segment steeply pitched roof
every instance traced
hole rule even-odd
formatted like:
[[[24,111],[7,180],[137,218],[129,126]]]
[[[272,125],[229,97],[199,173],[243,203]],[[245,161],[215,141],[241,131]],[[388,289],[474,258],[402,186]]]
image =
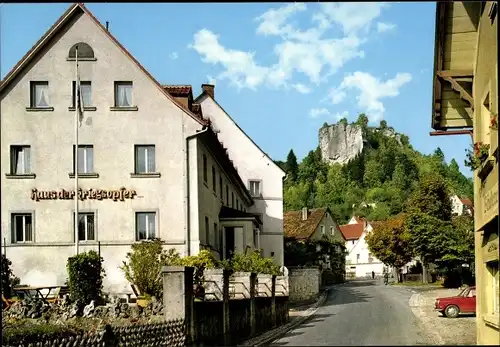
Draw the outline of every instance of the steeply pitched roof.
[[[359,239],[364,231],[364,224],[362,223],[358,223],[356,224],[350,224],[342,225],[341,224],[340,229],[345,239],[349,241],[350,240],[355,240]]]
[[[468,207],[473,207],[473,206],[472,202],[468,199],[464,198],[466,199],[460,199],[461,203],[467,206]]]
[[[200,103],[201,105],[202,99],[202,98],[207,97],[208,97],[213,100],[215,104],[219,106],[219,107],[236,126],[256,147],[262,154],[266,157],[280,170],[284,173],[286,174],[286,173],[280,166],[276,164],[272,158],[257,145],[251,137],[246,134],[244,130],[239,127],[239,126],[218,102],[213,98],[205,91],[203,91],[199,96],[195,98],[194,102],[196,103]]]
[[[167,92],[173,96],[187,96],[192,95],[192,86],[190,85],[162,85],[162,86]]]
[[[192,118],[202,125],[206,125],[206,122],[185,108],[173,98],[149,72],[133,57],[131,53],[124,48],[121,44],[97,19],[84,5],[83,3],[75,3],[68,8],[68,9],[54,24],[35,44],[15,66],[11,70],[5,77],[0,85],[0,94],[10,83],[27,65],[50,41],[65,25],[72,18],[79,13],[85,13],[103,32],[109,39],[119,47],[121,51],[135,63],[139,68],[162,92],[170,100]]]
[[[307,239],[312,236],[323,217],[327,211],[327,208],[317,208],[308,210],[308,217],[306,220],[302,220],[302,211],[291,211],[284,213],[283,218],[283,228],[285,237],[289,237],[297,239]]]

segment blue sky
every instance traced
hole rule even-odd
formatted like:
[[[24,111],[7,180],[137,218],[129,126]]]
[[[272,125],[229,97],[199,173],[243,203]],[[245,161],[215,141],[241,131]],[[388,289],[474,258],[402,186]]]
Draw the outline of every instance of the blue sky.
[[[318,129],[325,122],[332,123],[344,116],[353,121],[363,111],[375,125],[383,118],[399,132],[407,134],[414,148],[424,153],[432,153],[438,145],[445,153],[447,161],[455,158],[467,176],[472,175],[463,165],[465,150],[471,143],[468,135],[430,137],[435,2],[405,3],[306,3],[174,4],[90,3],[85,6],[103,23],[110,21],[110,32],[163,84],[192,84],[197,96],[202,83],[215,83],[215,98],[251,137],[274,159],[284,159],[292,147],[300,159],[318,145]],[[2,78],[70,5],[69,4],[0,4],[1,53],[0,70]]]

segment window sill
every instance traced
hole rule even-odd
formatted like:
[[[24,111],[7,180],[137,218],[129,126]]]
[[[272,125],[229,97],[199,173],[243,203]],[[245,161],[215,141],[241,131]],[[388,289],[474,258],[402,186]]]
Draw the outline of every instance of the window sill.
[[[79,63],[81,61],[97,61],[97,59],[95,58],[85,58],[81,57],[83,58],[78,58]],[[65,60],[70,61],[76,61],[76,58],[71,58],[69,57]]]
[[[137,106],[123,107],[113,106],[115,107],[110,107],[110,111],[138,111],[138,107]]]
[[[78,173],[78,178],[99,178],[99,174],[97,173]],[[75,174],[73,173],[69,173],[69,178],[75,178]]]
[[[154,172],[150,173],[131,173],[130,176],[132,178],[159,178],[161,177],[161,173],[159,172]]]
[[[37,176],[33,173],[29,173],[31,174],[5,174],[6,178],[9,179],[35,179],[36,177]]]
[[[96,111],[97,109],[96,107],[86,106],[83,109],[83,111]],[[74,107],[68,107],[68,111],[76,111],[76,108]]]
[[[26,107],[26,111],[31,112],[50,112],[54,111],[54,107]]]
[[[497,314],[490,314],[483,316],[483,320],[485,323],[486,324],[495,328],[498,329],[500,328],[500,316]]]

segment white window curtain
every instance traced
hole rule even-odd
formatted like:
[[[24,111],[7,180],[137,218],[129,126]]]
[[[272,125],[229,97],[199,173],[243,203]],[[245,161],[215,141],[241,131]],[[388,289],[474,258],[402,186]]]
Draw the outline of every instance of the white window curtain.
[[[86,107],[87,107],[92,105],[91,92],[91,84],[89,83],[83,83],[85,84],[81,84],[80,90],[81,90],[83,106]]]
[[[78,173],[92,173],[93,171],[93,148],[91,147],[80,147],[79,145],[78,152]]]
[[[137,213],[136,218],[137,218],[136,225],[136,236],[138,240],[143,240],[150,239],[156,237],[155,219],[156,215],[155,213]]]
[[[150,146],[146,148],[147,160],[147,172],[155,172],[155,147],[151,146]]]
[[[155,238],[156,233],[155,230],[155,214],[151,213],[149,213],[146,215],[147,223],[147,233],[148,239]]]
[[[121,84],[117,85],[117,106],[121,107],[125,107],[132,106],[132,85],[130,84]]]
[[[26,174],[30,172],[30,148],[28,147],[17,147],[19,148],[15,148],[12,152],[13,158],[12,157],[14,166],[13,164],[14,173],[17,174]]]
[[[35,87],[35,107],[48,107],[49,105],[48,92],[48,84],[36,84]]]
[[[251,181],[250,184],[250,192],[252,195],[253,196],[258,196],[260,193],[260,182],[256,181]]]
[[[13,217],[14,221],[14,235],[15,242],[32,242],[33,238],[32,219],[31,215],[17,215]]]
[[[138,146],[136,153],[136,173],[148,173],[155,172],[155,146]]]

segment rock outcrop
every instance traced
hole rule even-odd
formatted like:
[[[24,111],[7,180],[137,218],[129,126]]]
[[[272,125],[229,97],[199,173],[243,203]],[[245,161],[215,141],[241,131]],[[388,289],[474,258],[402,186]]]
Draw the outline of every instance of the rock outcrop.
[[[345,164],[361,153],[365,145],[365,140],[360,126],[352,124],[347,125],[340,123],[322,127],[319,131],[319,145],[323,161],[332,164],[338,163],[342,165]]]

